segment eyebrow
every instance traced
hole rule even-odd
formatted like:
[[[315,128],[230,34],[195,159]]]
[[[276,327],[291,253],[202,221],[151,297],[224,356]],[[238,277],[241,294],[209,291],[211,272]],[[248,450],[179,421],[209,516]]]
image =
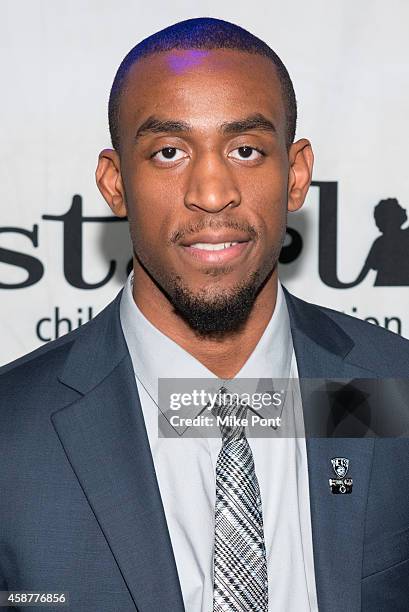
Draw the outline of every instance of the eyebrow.
[[[276,133],[275,125],[266,117],[260,113],[255,113],[244,118],[228,122],[224,122],[218,127],[218,131],[224,134],[239,134],[248,131],[254,130],[265,131],[271,133]],[[193,131],[192,125],[184,121],[178,120],[163,120],[154,116],[150,116],[144,121],[138,129],[135,135],[135,142],[147,134],[172,133],[181,133],[185,132],[189,133]]]
[[[246,131],[257,130],[276,133],[276,129],[274,124],[270,120],[260,113],[256,113],[244,118],[230,122],[225,122],[221,124],[220,131],[225,134],[238,134]]]
[[[138,129],[135,136],[135,141],[148,134],[154,134],[168,132],[173,133],[188,132],[192,131],[192,127],[187,122],[175,120],[162,120],[154,116],[151,116],[144,121]]]

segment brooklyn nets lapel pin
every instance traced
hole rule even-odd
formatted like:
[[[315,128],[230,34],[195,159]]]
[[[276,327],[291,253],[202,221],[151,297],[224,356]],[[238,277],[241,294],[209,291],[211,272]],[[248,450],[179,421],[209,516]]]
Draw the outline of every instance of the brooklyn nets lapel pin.
[[[332,494],[350,494],[352,491],[353,482],[352,478],[346,478],[347,473],[349,468],[349,459],[342,457],[337,457],[332,459],[331,460],[332,466],[336,476],[338,477],[334,479],[330,477],[329,481],[330,489]]]

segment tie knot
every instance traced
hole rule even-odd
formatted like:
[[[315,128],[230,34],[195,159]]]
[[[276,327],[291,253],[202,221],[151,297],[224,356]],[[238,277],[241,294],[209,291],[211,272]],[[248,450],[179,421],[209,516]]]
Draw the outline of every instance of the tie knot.
[[[223,444],[231,440],[245,437],[244,430],[245,426],[242,420],[246,418],[247,410],[247,406],[240,401],[237,393],[230,394],[225,387],[222,387],[217,394],[217,398],[211,411],[216,418],[223,440]]]

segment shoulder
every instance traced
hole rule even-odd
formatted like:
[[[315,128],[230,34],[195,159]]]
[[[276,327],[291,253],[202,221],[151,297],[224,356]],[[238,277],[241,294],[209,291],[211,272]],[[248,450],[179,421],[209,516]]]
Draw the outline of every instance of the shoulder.
[[[37,403],[55,401],[61,395],[63,386],[59,384],[58,377],[61,372],[74,345],[80,344],[87,349],[84,353],[84,359],[98,349],[98,339],[105,335],[107,321],[111,317],[119,296],[115,300],[106,306],[95,318],[67,334],[38,348],[0,368],[0,410],[4,410],[6,406],[19,406]],[[75,364],[78,369],[86,366],[79,361]]]
[[[60,405],[60,401],[73,401],[78,395],[59,384],[58,376],[75,341],[85,330],[79,328],[70,333],[39,348],[0,368],[0,416],[7,432],[8,424],[12,423],[20,431],[30,424],[34,415],[38,418],[40,413],[44,413],[44,416]]]
[[[55,340],[51,341],[36,349],[0,367],[0,381],[3,383],[12,378],[39,372],[39,370],[58,365],[63,357],[69,352],[70,348],[80,334],[83,334],[86,328],[92,322],[88,322],[82,326]]]
[[[350,339],[353,357],[370,369],[378,371],[391,376],[409,376],[409,340],[399,335],[374,324],[324,306],[308,302],[292,294],[285,290],[290,309],[293,315],[293,320],[299,329],[308,330],[311,336],[312,332],[317,338],[321,336],[341,336]]]
[[[319,305],[313,305],[330,318],[353,338],[356,343],[368,342],[383,347],[390,347],[395,350],[399,348],[409,353],[409,340],[400,335],[375,324],[341,312]]]

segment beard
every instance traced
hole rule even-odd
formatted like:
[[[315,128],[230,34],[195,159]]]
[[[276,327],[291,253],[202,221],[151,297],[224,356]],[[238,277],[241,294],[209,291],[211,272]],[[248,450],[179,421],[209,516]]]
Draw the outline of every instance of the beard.
[[[134,256],[151,279],[167,298],[173,307],[175,312],[179,316],[201,337],[217,338],[221,339],[226,334],[240,331],[248,318],[259,293],[274,271],[276,264],[266,270],[260,269],[253,272],[245,280],[229,289],[222,289],[217,292],[193,291],[185,284],[181,276],[173,275],[165,276],[162,269],[160,274],[150,272],[134,249]],[[227,270],[220,269],[216,272],[210,268],[206,274],[213,276],[223,275]]]
[[[252,310],[258,295],[271,276],[276,267],[285,235],[285,226],[283,226],[279,243],[273,247],[269,258],[263,262],[259,268],[249,274],[247,278],[232,287],[218,290],[214,288],[209,291],[205,289],[193,291],[177,273],[166,273],[164,267],[158,268],[157,264],[147,258],[145,250],[138,250],[134,247],[140,244],[139,236],[133,235],[133,224],[131,224],[131,234],[134,256],[145,272],[167,298],[177,314],[201,337],[210,337],[222,339],[224,335],[238,332],[242,329]],[[229,273],[229,265],[217,269],[209,268],[203,273],[206,275],[216,277]],[[222,227],[231,227],[245,230],[253,237],[258,237],[256,231],[250,227],[238,227],[232,222],[228,225],[224,223]],[[169,241],[172,245],[180,236],[180,231]],[[219,227],[215,222],[206,227]]]
[[[246,321],[252,309],[260,288],[260,272],[256,271],[250,275],[246,281],[228,290],[221,291],[216,295],[208,295],[204,292],[194,293],[185,285],[180,277],[175,277],[172,282],[171,302],[177,314],[183,318],[199,336],[216,336],[239,331]]]

